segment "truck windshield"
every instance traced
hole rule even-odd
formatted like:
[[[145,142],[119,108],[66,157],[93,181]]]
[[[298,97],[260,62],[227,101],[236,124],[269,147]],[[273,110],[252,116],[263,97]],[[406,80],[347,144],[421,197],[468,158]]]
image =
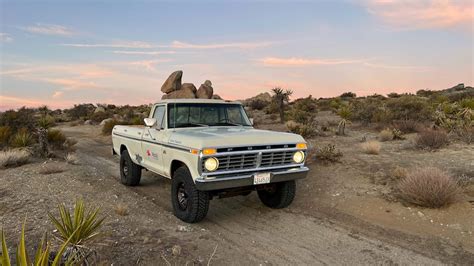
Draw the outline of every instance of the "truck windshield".
[[[170,103],[168,106],[168,127],[171,128],[194,127],[203,126],[205,127],[210,126],[251,126],[250,122],[243,108],[240,104],[232,104],[186,103],[178,103],[174,104]]]

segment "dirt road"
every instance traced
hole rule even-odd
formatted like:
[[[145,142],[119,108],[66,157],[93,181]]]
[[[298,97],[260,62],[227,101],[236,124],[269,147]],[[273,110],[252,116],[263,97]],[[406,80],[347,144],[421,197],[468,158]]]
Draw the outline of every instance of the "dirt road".
[[[170,181],[148,172],[144,174],[140,186],[132,188],[120,186],[118,176],[118,158],[112,156],[109,137],[97,137],[97,129],[92,127],[70,127],[63,129],[66,134],[78,140],[78,154],[85,165],[105,178],[99,182],[94,182],[94,188],[105,193],[113,193],[119,197],[126,195],[133,198],[128,204],[131,211],[127,219],[133,220],[146,218],[149,222],[148,228],[161,229],[184,248],[186,256],[185,260],[203,261],[215,251],[212,261],[221,264],[307,264],[348,264],[387,263],[416,264],[438,264],[442,262],[471,260],[472,256],[454,251],[449,254],[444,254],[435,248],[426,251],[423,243],[416,243],[416,238],[378,228],[367,226],[362,222],[347,223],[340,220],[351,220],[321,206],[322,213],[312,216],[302,213],[298,204],[302,199],[297,200],[290,208],[282,210],[272,210],[262,206],[254,193],[246,197],[238,197],[211,201],[209,214],[203,222],[193,225],[186,225],[173,217],[170,202]],[[135,206],[134,202],[140,202],[139,206]],[[153,242],[153,235],[148,241]],[[298,185],[304,184],[304,179]],[[351,224],[358,227],[351,228]]]

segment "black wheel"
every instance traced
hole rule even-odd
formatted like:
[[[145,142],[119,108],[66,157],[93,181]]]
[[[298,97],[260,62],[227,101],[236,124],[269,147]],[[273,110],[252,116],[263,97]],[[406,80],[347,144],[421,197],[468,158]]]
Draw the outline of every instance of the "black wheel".
[[[139,184],[141,177],[141,166],[138,165],[134,163],[131,159],[128,151],[124,150],[121,154],[120,161],[120,169],[121,183],[128,186],[135,186]]]
[[[296,184],[294,180],[283,182],[276,183],[273,187],[268,189],[258,190],[258,195],[262,203],[268,207],[277,209],[284,208],[290,205],[294,199],[296,190]]]
[[[209,194],[206,192],[197,190],[188,169],[184,166],[180,166],[174,173],[172,179],[172,184],[171,199],[173,207],[173,211],[175,216],[185,222],[190,223],[195,223],[201,221],[207,214],[209,206]]]

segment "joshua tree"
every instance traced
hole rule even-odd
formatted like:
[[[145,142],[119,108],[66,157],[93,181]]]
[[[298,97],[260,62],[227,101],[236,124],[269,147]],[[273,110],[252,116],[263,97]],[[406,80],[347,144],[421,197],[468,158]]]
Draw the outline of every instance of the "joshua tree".
[[[293,91],[291,90],[283,90],[282,88],[278,87],[274,88],[273,87],[272,91],[274,94],[273,96],[277,103],[279,108],[280,120],[281,123],[284,123],[285,119],[284,116],[284,112],[285,102],[286,104],[289,100],[289,97],[292,95]]]
[[[338,110],[338,114],[341,118],[341,120],[338,125],[338,130],[337,134],[340,135],[345,135],[345,128],[347,123],[350,123],[349,119],[350,119],[352,115],[352,111],[350,107],[348,106],[343,106]]]

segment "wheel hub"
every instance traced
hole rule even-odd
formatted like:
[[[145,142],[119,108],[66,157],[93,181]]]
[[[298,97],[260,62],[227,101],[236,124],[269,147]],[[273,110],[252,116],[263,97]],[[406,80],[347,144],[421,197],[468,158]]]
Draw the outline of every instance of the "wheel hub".
[[[188,196],[186,192],[184,187],[184,183],[181,183],[178,187],[177,195],[178,203],[178,204],[181,210],[185,210],[187,208],[188,200]]]

